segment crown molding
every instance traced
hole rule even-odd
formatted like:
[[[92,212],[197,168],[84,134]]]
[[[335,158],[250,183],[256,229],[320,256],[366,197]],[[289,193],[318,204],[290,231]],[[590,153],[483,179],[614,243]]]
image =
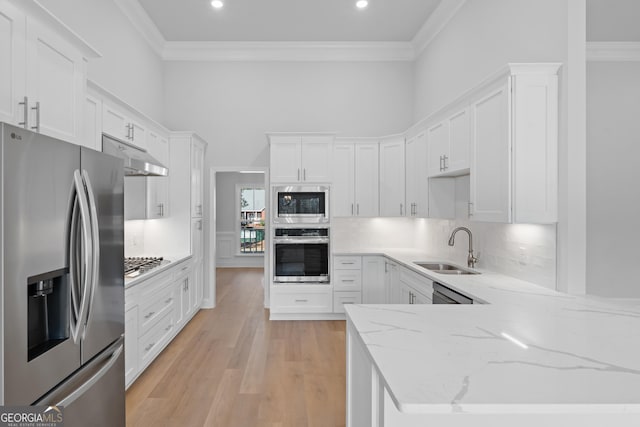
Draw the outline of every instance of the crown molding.
[[[410,42],[166,42],[162,57],[166,61],[364,61],[413,61],[415,57],[413,46]]]
[[[416,58],[428,46],[447,25],[450,21],[458,12],[467,0],[442,0],[440,3],[418,31],[411,42],[414,48]]]
[[[140,4],[137,0],[114,0],[115,3],[138,31],[146,40],[155,52],[160,56],[162,55],[166,41],[156,25],[151,19],[144,8]]]
[[[635,62],[640,61],[640,42],[587,42],[586,60],[590,62]]]
[[[209,41],[205,42],[177,42],[165,40],[158,28],[137,0],[113,0],[158,55],[163,59],[169,61],[309,61],[380,62],[400,61],[411,62],[425,49],[446,26],[467,0],[443,0],[437,7],[410,42],[230,42]]]

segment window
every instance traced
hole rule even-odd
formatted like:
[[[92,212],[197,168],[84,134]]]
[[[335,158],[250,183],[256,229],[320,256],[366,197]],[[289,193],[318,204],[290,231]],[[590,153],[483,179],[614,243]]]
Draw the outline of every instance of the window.
[[[239,209],[240,215],[239,254],[264,254],[265,226],[265,211],[266,207],[265,198],[265,192],[264,188],[258,185],[244,185],[239,187]]]

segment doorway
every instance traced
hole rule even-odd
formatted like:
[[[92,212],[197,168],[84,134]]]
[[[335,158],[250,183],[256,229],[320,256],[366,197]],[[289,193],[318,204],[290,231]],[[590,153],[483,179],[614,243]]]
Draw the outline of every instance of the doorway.
[[[269,191],[268,184],[269,180],[267,168],[255,168],[237,167],[219,168],[213,167],[210,176],[211,208],[212,216],[209,239],[210,247],[209,271],[214,307],[217,299],[216,292],[217,273],[219,269],[230,268],[261,268],[264,272],[262,283],[264,291],[264,306],[269,307],[269,264]]]

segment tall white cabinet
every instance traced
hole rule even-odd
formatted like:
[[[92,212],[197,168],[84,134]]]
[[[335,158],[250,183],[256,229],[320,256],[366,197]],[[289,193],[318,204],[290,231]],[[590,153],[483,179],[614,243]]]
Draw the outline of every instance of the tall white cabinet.
[[[194,132],[171,132],[169,141],[171,160],[170,182],[171,206],[170,226],[165,229],[173,234],[167,238],[191,254],[191,260],[192,266],[191,275],[183,280],[183,305],[190,308],[186,315],[191,314],[201,306],[204,296],[204,245],[205,213],[202,208],[204,197],[204,159],[207,143]]]

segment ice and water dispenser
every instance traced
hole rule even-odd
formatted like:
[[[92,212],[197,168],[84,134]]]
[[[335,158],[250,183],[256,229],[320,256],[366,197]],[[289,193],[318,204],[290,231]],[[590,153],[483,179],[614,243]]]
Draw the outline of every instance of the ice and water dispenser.
[[[67,268],[27,278],[28,280],[28,360],[30,361],[69,338],[70,310],[70,299],[69,276]]]

